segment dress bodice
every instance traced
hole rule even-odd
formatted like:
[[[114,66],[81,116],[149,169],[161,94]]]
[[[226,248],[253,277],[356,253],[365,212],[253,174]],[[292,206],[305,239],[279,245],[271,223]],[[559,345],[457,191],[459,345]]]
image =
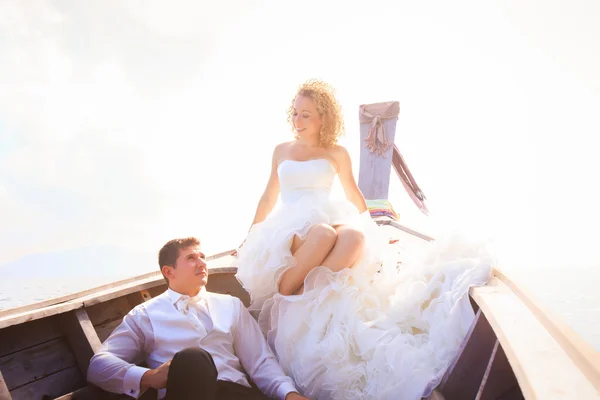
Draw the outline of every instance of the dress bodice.
[[[336,172],[335,168],[329,160],[322,158],[303,161],[289,160],[282,161],[278,167],[278,173],[280,184],[281,199],[285,203],[294,202],[307,195],[314,195],[328,197],[330,193]]]

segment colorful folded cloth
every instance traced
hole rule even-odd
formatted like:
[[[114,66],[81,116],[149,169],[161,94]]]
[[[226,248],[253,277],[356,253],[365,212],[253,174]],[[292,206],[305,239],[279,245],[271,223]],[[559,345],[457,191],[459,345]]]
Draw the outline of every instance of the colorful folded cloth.
[[[366,200],[368,210],[372,218],[377,217],[385,216],[398,221],[399,217],[395,211],[390,201],[385,199],[375,199],[373,200]]]

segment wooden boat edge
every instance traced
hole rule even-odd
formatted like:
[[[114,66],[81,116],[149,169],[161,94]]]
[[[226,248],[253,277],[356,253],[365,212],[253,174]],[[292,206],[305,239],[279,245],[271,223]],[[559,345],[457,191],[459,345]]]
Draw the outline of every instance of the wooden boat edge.
[[[571,328],[559,317],[542,304],[542,302],[521,284],[519,284],[504,271],[497,268],[493,271],[494,276],[511,290],[535,317],[545,329],[568,355],[587,378],[594,386],[600,395],[600,352],[596,350],[580,335]]]
[[[41,318],[66,312],[75,309],[88,306],[117,297],[122,294],[126,294],[154,287],[164,283],[164,279],[159,270],[155,272],[145,273],[137,276],[120,280],[63,296],[46,300],[15,308],[0,311],[0,329]],[[219,260],[228,257],[234,250],[230,250],[207,257],[209,275],[232,272],[228,266],[224,267],[218,265]]]
[[[583,354],[573,350],[573,342],[583,340],[574,332],[562,341],[556,339],[555,328],[543,324],[534,310],[530,308],[530,302],[523,301],[513,289],[502,280],[500,274],[493,276],[488,285],[471,289],[471,296],[491,326],[497,341],[501,346],[526,399],[565,398],[600,398],[600,382],[595,378],[600,374],[600,370],[591,368],[581,361]]]
[[[80,291],[75,292],[62,296],[51,298],[46,300],[4,310],[0,310],[0,318],[10,315],[20,314],[29,311],[64,303],[81,297],[91,295],[97,292],[140,280],[145,278],[156,277],[163,277],[158,270],[157,271],[153,271],[131,277],[113,281],[107,284],[97,286]],[[210,261],[218,259],[231,254],[233,250],[228,251],[222,252],[206,257],[210,267]]]

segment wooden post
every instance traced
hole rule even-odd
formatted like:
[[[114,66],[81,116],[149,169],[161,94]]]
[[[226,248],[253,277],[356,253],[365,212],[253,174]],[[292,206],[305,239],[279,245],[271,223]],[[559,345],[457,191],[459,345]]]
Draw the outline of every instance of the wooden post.
[[[387,102],[361,105],[359,110],[361,146],[360,153],[360,166],[358,180],[358,186],[367,200],[380,199],[388,199],[389,183],[391,171],[396,125],[399,113],[399,101]],[[381,155],[369,147],[368,138],[373,139],[375,134],[382,145],[381,140],[387,141],[387,145],[383,145],[384,150]]]
[[[67,313],[62,316],[62,322],[64,331],[84,379],[87,377],[87,372],[90,360],[96,351],[100,348],[101,344],[100,340],[92,323],[90,320],[86,310],[82,308]]]
[[[0,400],[12,400],[12,398],[2,375],[1,370],[0,372]]]

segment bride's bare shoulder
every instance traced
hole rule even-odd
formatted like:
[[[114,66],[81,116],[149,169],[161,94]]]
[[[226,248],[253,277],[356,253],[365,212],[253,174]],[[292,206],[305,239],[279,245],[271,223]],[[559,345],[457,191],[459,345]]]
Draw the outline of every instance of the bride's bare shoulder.
[[[280,153],[285,151],[289,149],[291,145],[295,142],[291,142],[291,141],[289,142],[283,142],[276,145],[274,149],[274,153]]]
[[[344,160],[349,157],[349,155],[348,150],[343,146],[337,144],[332,146],[329,150],[330,155],[337,161],[337,160],[341,161]]]
[[[285,156],[288,152],[290,147],[293,143],[294,142],[284,142],[277,145],[276,145],[274,149],[272,154],[273,160],[277,161],[285,157]]]

